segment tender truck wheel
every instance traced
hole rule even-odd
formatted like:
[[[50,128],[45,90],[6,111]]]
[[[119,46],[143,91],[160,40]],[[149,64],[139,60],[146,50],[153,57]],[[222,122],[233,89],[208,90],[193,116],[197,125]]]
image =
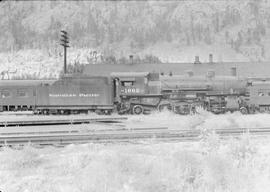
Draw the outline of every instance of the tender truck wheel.
[[[134,112],[132,113],[138,115],[143,113],[144,110],[142,106],[140,105],[135,105],[133,108],[132,112]]]
[[[244,114],[248,114],[248,111],[246,107],[241,107],[240,110],[241,113]]]

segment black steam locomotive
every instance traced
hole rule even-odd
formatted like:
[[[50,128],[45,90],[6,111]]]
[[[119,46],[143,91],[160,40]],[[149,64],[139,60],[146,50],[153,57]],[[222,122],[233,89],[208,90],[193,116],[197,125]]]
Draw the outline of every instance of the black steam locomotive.
[[[270,81],[267,79],[243,79],[233,76],[216,76],[212,71],[205,76],[195,76],[191,73],[184,75],[163,75],[158,73],[140,72],[116,72],[106,76],[66,75],[58,80],[0,80],[0,111],[17,111],[30,110],[37,114],[69,114],[95,112],[99,114],[110,114],[114,112],[121,114],[137,114],[148,113],[154,110],[162,110],[167,109],[179,114],[186,114],[195,113],[199,107],[214,113],[223,113],[229,111],[240,111],[243,113],[270,112]]]

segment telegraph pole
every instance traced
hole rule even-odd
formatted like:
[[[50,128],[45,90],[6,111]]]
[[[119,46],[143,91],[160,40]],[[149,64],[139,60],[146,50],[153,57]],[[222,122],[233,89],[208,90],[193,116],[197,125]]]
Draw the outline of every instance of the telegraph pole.
[[[68,73],[67,72],[67,67],[66,62],[67,58],[66,60],[67,54],[67,47],[71,47],[67,44],[69,43],[68,33],[66,31],[62,30],[61,31],[61,43],[60,43],[64,48],[64,74]]]

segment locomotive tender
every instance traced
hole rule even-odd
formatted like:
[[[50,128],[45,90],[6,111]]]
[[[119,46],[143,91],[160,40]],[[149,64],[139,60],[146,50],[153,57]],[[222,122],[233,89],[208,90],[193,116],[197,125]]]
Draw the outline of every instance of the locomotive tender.
[[[179,114],[186,114],[195,113],[197,107],[201,107],[209,111],[216,113],[223,113],[229,111],[240,111],[243,113],[270,112],[270,83],[269,79],[257,79],[239,78],[235,76],[215,76],[215,72],[211,71],[205,76],[194,76],[192,71],[185,75],[163,75],[158,73],[142,72],[114,72],[107,76],[70,75],[66,75],[58,80],[0,80],[0,111],[10,111],[31,110],[38,114],[66,114],[95,112],[99,114],[109,114],[116,111],[120,114],[137,114],[148,113],[153,110],[162,110],[165,108]]]

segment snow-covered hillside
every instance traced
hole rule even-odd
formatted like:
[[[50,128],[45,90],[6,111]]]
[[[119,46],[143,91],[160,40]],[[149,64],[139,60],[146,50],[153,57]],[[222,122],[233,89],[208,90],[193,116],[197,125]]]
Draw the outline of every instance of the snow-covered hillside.
[[[69,32],[71,48],[69,58],[72,64],[78,57],[79,52],[81,60],[87,61],[88,57],[90,50],[96,50],[105,57],[113,54],[116,58],[127,57],[131,54],[142,57],[148,53],[158,57],[164,62],[193,62],[195,55],[199,55],[202,61],[208,60],[208,54],[213,53],[215,61],[270,61],[270,40],[269,36],[270,22],[270,1],[259,1],[255,0],[243,1],[224,0],[220,1],[210,0],[212,1],[140,1],[136,2],[120,1],[103,1],[99,2],[89,1],[51,1],[41,2],[33,1],[23,2],[5,1],[0,4],[0,53],[0,60],[1,72],[7,70],[14,71],[17,67],[18,75],[28,73],[41,77],[56,77],[61,67],[62,48],[59,46],[60,30],[65,29]]]

